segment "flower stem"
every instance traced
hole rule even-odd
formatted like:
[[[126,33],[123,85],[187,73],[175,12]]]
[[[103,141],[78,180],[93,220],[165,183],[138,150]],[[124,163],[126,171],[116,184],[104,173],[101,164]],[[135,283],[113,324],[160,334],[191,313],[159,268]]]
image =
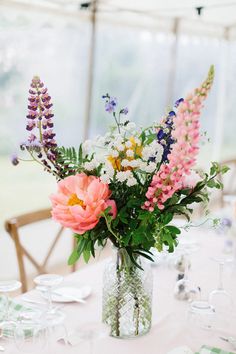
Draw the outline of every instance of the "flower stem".
[[[118,242],[119,243],[120,243],[119,240],[120,242],[119,236],[117,234],[116,235],[112,229],[110,224],[105,213],[103,211],[101,214],[104,218],[105,219],[108,231],[113,235]]]
[[[119,260],[120,256],[119,255],[119,250],[117,253],[116,269],[117,281],[117,290],[116,305],[116,309],[115,326],[115,332],[117,337],[120,337],[120,295],[121,277],[119,265]]]
[[[136,317],[135,330],[135,335],[138,336],[139,334],[139,322],[140,310],[139,301],[137,295],[134,296],[135,304]]]

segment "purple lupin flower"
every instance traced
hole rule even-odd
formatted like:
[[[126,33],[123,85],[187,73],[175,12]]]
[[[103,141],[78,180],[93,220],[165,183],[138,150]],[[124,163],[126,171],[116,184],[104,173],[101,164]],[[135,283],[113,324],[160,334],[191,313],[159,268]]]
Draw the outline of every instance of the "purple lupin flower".
[[[52,119],[54,115],[51,109],[53,105],[51,101],[51,97],[48,93],[48,91],[38,76],[34,76],[32,80],[29,91],[28,104],[28,112],[26,116],[27,120],[26,130],[30,131],[27,141],[20,143],[20,149],[24,151],[28,151],[31,156],[32,160],[35,160],[44,165],[46,171],[54,174],[58,178],[60,179],[62,175],[62,168],[60,164],[57,160],[58,156],[57,143],[55,139],[55,134],[52,129],[53,127],[53,123]],[[19,158],[15,155],[12,156],[12,163],[16,166],[19,162]]]
[[[28,107],[29,110],[27,116],[27,125],[26,129],[30,131],[34,130],[35,128],[39,128],[39,140],[46,153],[53,148],[57,146],[55,139],[54,140],[55,135],[52,131],[53,125],[52,118],[54,115],[51,110],[51,108],[53,105],[51,101],[51,97],[48,93],[48,91],[44,84],[37,75],[32,79],[31,86],[29,91],[30,95],[28,99],[29,102]]]
[[[34,76],[31,83],[29,91],[28,104],[27,124],[26,129],[31,132],[26,142],[21,144],[21,150],[27,150],[32,153],[35,152],[47,170],[51,172],[52,166],[49,164],[52,163],[57,170],[56,159],[57,154],[56,152],[57,144],[55,138],[56,134],[52,131],[53,125],[52,119],[54,115],[51,109],[53,105],[51,101],[51,97],[48,92],[48,90],[38,76]],[[37,129],[38,133],[36,135],[35,133]]]

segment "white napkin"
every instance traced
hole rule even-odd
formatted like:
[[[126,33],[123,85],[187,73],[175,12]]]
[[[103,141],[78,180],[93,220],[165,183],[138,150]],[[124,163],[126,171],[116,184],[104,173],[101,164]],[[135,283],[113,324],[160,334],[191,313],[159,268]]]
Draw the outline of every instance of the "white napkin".
[[[84,341],[80,338],[79,339],[78,333],[74,331],[75,332],[69,332],[67,336],[67,338],[58,338],[58,340],[57,341],[63,344],[68,344],[72,346],[77,346]]]
[[[168,354],[194,354],[192,350],[188,347],[186,346],[183,346],[175,348],[167,353]]]

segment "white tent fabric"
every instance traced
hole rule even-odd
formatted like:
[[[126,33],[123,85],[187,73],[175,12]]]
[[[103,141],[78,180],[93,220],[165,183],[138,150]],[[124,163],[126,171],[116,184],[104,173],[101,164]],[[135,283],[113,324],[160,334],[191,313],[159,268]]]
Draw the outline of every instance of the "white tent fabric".
[[[203,0],[199,2],[199,0],[168,0],[164,1],[160,0],[95,0],[98,14],[98,19],[115,24],[123,24],[156,30],[161,30],[169,32],[175,30],[175,18],[181,19],[180,31],[186,33],[192,33],[212,36],[236,38],[236,0]],[[53,13],[60,16],[69,16],[72,18],[89,18],[89,12],[80,8],[83,3],[89,3],[89,1],[77,0],[0,0],[0,6],[16,7],[29,10],[47,13]],[[199,16],[196,9],[200,7],[201,15]]]

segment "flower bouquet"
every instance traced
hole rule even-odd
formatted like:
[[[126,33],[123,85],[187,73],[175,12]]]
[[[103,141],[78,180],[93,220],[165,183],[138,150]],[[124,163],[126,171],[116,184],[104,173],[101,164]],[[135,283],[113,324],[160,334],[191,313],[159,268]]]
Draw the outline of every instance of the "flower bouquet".
[[[200,87],[196,89],[184,99],[179,99],[161,121],[145,128],[138,127],[127,119],[128,108],[118,108],[117,99],[107,94],[103,96],[106,111],[114,118],[114,124],[104,136],[100,136],[92,141],[88,140],[81,144],[78,149],[57,146],[53,129],[53,118],[51,98],[39,77],[34,77],[31,84],[26,128],[30,133],[27,141],[21,144],[21,149],[28,152],[32,160],[42,165],[45,170],[56,177],[58,190],[50,197],[52,204],[52,218],[64,226],[72,230],[77,241],[77,246],[69,258],[69,264],[73,264],[82,256],[87,263],[91,256],[95,257],[96,246],[105,246],[109,239],[116,251],[115,261],[110,264],[104,274],[103,318],[110,326],[112,335],[118,337],[138,336],[147,332],[151,325],[151,306],[152,284],[151,276],[144,259],[152,262],[152,248],[173,252],[178,243],[179,228],[170,223],[175,215],[182,215],[190,220],[192,211],[191,204],[209,201],[208,188],[222,188],[222,183],[217,179],[217,175],[224,173],[229,169],[214,162],[211,167],[210,172],[202,174],[195,183],[190,182],[199,149],[200,134],[199,129],[200,111],[212,85],[215,70],[211,66],[207,78]],[[14,156],[13,163],[17,165],[21,158]]]

